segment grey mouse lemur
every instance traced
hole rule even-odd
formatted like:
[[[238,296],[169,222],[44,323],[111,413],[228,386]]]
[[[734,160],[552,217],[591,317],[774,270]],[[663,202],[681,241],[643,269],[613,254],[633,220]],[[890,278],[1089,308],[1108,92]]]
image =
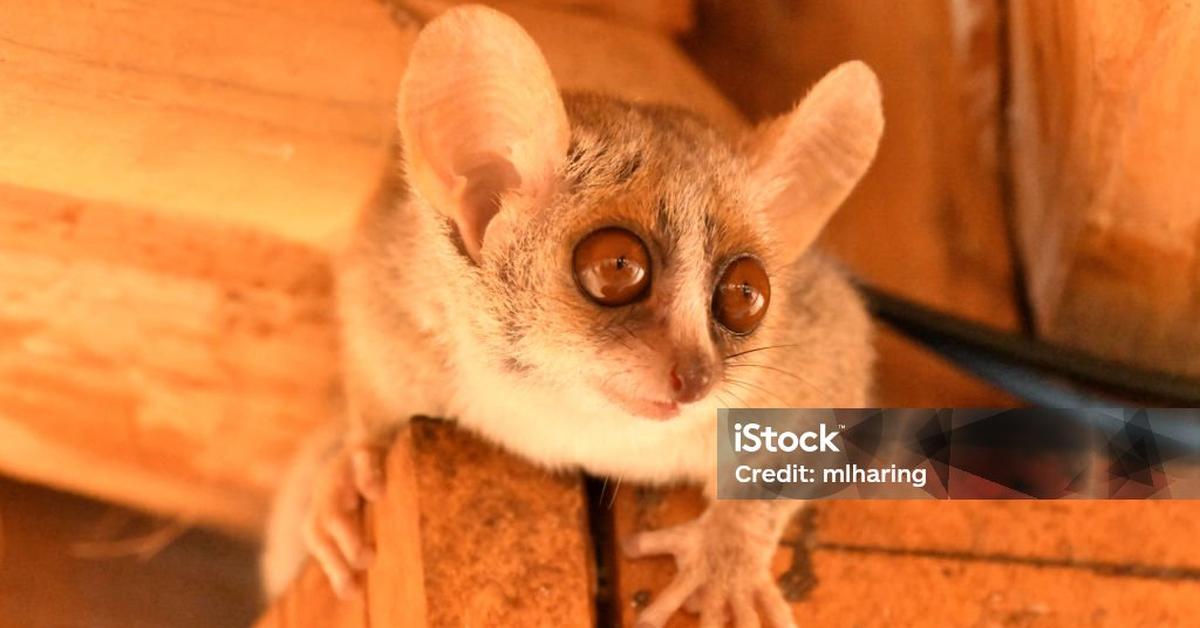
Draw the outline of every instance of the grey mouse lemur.
[[[810,245],[872,161],[883,127],[878,81],[863,63],[848,62],[829,73],[794,110],[738,138],[725,138],[694,115],[676,109],[559,91],[537,46],[515,22],[494,10],[475,6],[452,9],[426,26],[413,49],[397,102],[401,154],[378,200],[365,211],[337,272],[344,358],[345,422],[301,453],[276,502],[263,565],[269,591],[279,592],[311,551],[339,592],[347,593],[370,558],[361,529],[361,502],[380,495],[387,434],[413,414],[443,416],[546,467],[577,469],[636,482],[692,481],[714,492],[716,408],[727,406],[866,406],[873,358],[868,317],[848,281]],[[780,533],[799,503],[712,501],[703,516],[681,527],[639,533],[624,543],[632,555],[674,554],[678,576],[641,614],[638,625],[661,626],[689,597],[710,620],[764,618],[775,625],[792,626],[790,612],[768,570]]]

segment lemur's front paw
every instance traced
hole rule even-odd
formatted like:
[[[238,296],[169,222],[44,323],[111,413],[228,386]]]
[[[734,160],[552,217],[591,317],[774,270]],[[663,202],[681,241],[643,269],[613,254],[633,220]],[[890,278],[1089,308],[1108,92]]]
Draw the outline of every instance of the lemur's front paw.
[[[357,588],[356,572],[366,568],[373,557],[373,550],[367,545],[363,514],[363,502],[376,500],[382,493],[384,476],[383,467],[383,450],[368,444],[348,444],[328,460],[318,475],[307,517],[304,524],[304,539],[309,551],[324,570],[335,592],[342,598],[351,595]]]
[[[795,628],[792,612],[770,573],[770,564],[778,544],[777,526],[754,517],[739,517],[737,512],[713,506],[696,520],[680,526],[637,534],[625,543],[625,551],[632,557],[667,554],[674,555],[678,570],[674,579],[637,618],[636,628],[661,628],[681,606],[700,615],[700,627],[709,628],[726,625],[731,617],[736,628],[760,627],[760,616],[771,626],[778,628]]]

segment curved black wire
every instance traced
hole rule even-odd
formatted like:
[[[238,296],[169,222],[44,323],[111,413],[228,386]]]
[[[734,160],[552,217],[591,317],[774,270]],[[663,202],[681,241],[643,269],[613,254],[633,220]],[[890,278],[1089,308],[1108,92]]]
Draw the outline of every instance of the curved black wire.
[[[1061,408],[1109,406],[1122,400],[1136,399],[1138,405],[1154,405],[1172,407],[1200,407],[1200,381],[1179,375],[1134,367],[1076,350],[1039,341],[1021,334],[1005,332],[931,308],[860,282],[859,286],[874,316],[911,339],[929,348],[974,375],[1033,404]]]

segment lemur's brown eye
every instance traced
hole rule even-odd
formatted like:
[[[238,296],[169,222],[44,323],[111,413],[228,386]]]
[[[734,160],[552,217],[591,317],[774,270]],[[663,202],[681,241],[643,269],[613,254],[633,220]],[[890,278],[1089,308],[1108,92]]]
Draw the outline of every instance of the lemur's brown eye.
[[[737,334],[746,334],[755,329],[764,316],[770,301],[770,285],[768,277],[760,262],[752,257],[741,257],[728,264],[714,291],[712,305],[714,318],[724,327]]]
[[[644,294],[650,283],[650,269],[649,256],[643,243],[635,234],[623,229],[612,227],[598,230],[587,236],[576,245],[573,257],[573,269],[577,282],[584,292],[598,303],[609,306],[618,306],[630,303]]]

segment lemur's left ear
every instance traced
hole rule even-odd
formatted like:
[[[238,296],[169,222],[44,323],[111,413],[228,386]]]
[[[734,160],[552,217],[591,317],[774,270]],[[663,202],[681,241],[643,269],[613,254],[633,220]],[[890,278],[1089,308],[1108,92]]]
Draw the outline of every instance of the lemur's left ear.
[[[875,155],[884,127],[880,89],[876,76],[865,63],[855,61],[842,64],[826,75],[792,111],[762,125],[754,131],[748,143],[751,189],[792,255],[797,256],[806,250],[867,170]]]
[[[435,209],[455,222],[468,254],[478,262],[488,240],[513,216],[504,214],[507,207],[528,208],[544,202],[555,186],[557,173],[566,156],[570,131],[564,106],[545,59],[532,39],[512,18],[482,5],[452,8],[428,24],[417,37],[399,93],[398,118],[408,177],[414,191]]]

